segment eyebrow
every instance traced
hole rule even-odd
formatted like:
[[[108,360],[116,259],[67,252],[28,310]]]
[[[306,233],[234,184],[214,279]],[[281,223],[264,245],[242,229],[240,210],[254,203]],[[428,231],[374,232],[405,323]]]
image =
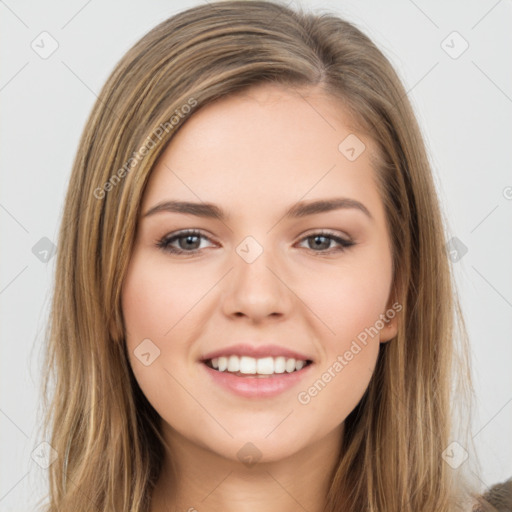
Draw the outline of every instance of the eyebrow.
[[[355,209],[361,211],[368,217],[373,220],[372,215],[365,205],[356,200],[348,198],[335,198],[331,199],[298,202],[286,211],[283,217],[287,219],[294,218],[299,218],[311,215],[318,214],[340,209]],[[209,203],[199,203],[171,200],[167,200],[157,204],[148,210],[143,216],[144,218],[160,212],[180,213],[215,219],[222,221],[229,220],[230,216],[215,204]]]

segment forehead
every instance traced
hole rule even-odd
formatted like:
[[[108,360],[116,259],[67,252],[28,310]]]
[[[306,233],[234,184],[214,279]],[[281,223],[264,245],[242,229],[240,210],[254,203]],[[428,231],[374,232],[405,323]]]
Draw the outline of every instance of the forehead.
[[[210,103],[190,116],[170,142],[153,169],[143,202],[146,207],[160,200],[176,198],[225,204],[237,209],[240,214],[263,205],[269,206],[322,197],[344,196],[378,202],[374,173],[375,144],[370,138],[354,130],[355,124],[339,99],[333,97],[318,89],[295,89],[277,85],[263,84]]]

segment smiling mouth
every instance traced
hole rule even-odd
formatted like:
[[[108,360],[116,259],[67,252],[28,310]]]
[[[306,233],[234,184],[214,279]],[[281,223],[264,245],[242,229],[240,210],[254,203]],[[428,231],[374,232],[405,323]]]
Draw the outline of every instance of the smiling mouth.
[[[288,375],[298,372],[312,364],[312,360],[297,360],[293,358],[277,357],[269,357],[257,359],[244,356],[241,357],[233,356],[221,357],[206,360],[202,362],[211,369],[218,372],[240,377],[265,378]]]

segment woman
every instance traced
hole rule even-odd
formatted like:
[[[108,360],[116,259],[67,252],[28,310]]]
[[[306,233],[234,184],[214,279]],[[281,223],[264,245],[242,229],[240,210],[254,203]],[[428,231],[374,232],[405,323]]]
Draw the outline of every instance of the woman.
[[[469,437],[451,421],[468,388],[465,334],[444,245],[443,222],[421,134],[404,89],[388,60],[359,29],[333,15],[312,15],[269,2],[224,1],[196,7],[173,16],[150,31],[122,58],[101,92],[84,131],[70,181],[61,230],[51,322],[48,334],[48,364],[56,384],[46,421],[50,443],[60,456],[50,468],[50,502],[46,510],[152,511],[177,510],[442,511],[471,510],[475,498],[467,478]],[[460,384],[454,395],[450,385],[455,374]]]

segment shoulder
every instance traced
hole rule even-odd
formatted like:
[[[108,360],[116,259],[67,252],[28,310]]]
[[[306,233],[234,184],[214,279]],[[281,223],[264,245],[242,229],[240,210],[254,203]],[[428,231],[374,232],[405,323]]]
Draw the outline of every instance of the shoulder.
[[[478,498],[478,502],[474,507],[472,512],[512,512],[512,478],[504,482],[500,483],[494,485]]]

